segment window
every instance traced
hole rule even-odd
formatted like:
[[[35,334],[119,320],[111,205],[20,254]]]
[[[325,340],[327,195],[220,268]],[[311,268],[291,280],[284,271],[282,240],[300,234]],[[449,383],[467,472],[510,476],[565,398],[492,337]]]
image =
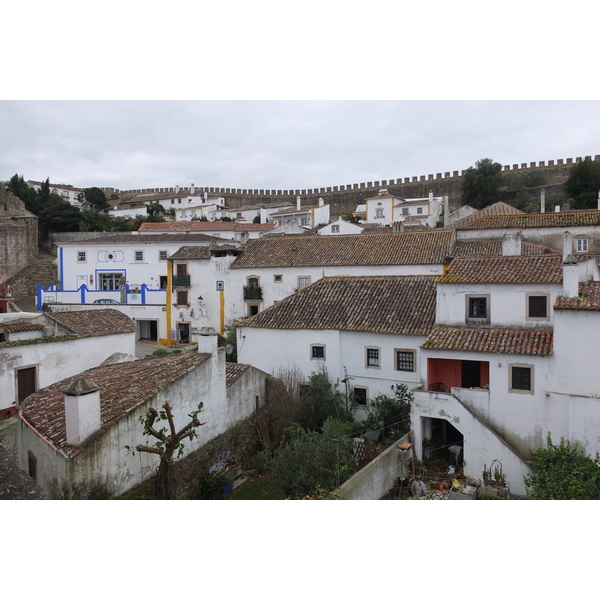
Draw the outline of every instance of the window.
[[[379,348],[366,348],[366,363],[367,367],[371,367],[378,368],[380,367],[380,353]]]
[[[340,226],[338,225],[332,225],[331,229],[332,233],[339,233],[340,229]]]
[[[168,251],[164,250],[160,250],[159,253],[159,259],[160,261],[164,261],[167,260],[168,256]]]
[[[282,275],[278,274],[273,276],[274,282],[275,283],[282,283]]]
[[[187,306],[188,304],[188,292],[186,291],[177,291],[177,305],[180,306]]]
[[[298,277],[298,290],[302,289],[307,286],[311,284],[311,278],[309,277]]]
[[[311,345],[311,360],[325,360],[325,345],[320,345],[315,344]]]
[[[397,349],[396,352],[396,370],[400,371],[415,372],[415,350],[409,350]]]
[[[489,323],[490,318],[489,311],[489,295],[479,295],[475,296],[467,295],[466,298],[466,323],[475,323],[480,324],[485,323]]]
[[[251,317],[259,313],[259,306],[254,304],[249,304],[248,307],[248,316]]]
[[[168,276],[159,276],[159,281],[160,289],[166,289],[167,287],[168,280]]]
[[[135,260],[136,262],[140,262],[144,260],[143,251],[135,251]]]
[[[577,252],[588,252],[588,239],[578,239],[577,238],[576,243]]]
[[[409,214],[409,209],[407,208],[403,208],[402,211],[402,215],[404,216],[408,216]]]
[[[377,208],[375,218],[383,218],[384,216],[384,212],[382,208]]]
[[[527,318],[532,319],[544,320],[548,319],[548,294],[527,294]]]
[[[125,274],[121,272],[109,272],[107,273],[98,273],[98,289],[105,291],[114,290],[120,290],[120,280]]]
[[[309,226],[309,219],[307,218],[301,218],[301,226]]]
[[[510,365],[510,383],[509,392],[533,393],[533,366],[529,365]]]
[[[423,214],[423,208],[421,207],[417,207],[417,214]]]
[[[176,272],[177,276],[186,276],[187,274],[187,263],[180,263],[176,265]]]
[[[368,392],[367,388],[353,387],[352,390],[353,397],[355,402],[360,406],[366,407],[368,402]]]
[[[79,251],[77,254],[77,261],[80,262],[85,262],[86,260],[86,252],[84,251]]]
[[[34,453],[28,450],[28,470],[29,476],[36,480],[37,480],[37,459]]]

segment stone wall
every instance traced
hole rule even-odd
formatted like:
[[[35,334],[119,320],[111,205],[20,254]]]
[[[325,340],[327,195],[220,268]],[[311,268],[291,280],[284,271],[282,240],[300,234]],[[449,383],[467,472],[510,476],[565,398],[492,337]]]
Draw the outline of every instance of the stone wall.
[[[4,281],[26,267],[32,258],[38,257],[38,238],[37,217],[25,209],[24,203],[6,189],[4,185],[0,183],[0,241],[0,282]]]
[[[369,182],[346,184],[332,187],[278,190],[258,189],[245,189],[210,187],[196,187],[156,188],[129,190],[121,190],[113,188],[102,188],[107,196],[149,196],[168,193],[202,195],[206,193],[224,197],[228,207],[234,209],[248,204],[281,202],[285,201],[295,203],[296,196],[301,196],[304,205],[313,204],[320,196],[331,205],[331,214],[335,216],[352,211],[367,198],[375,196],[380,188],[387,188],[390,194],[405,198],[414,198],[427,197],[431,190],[435,196],[449,196],[451,211],[460,207],[460,187],[465,170],[455,171]],[[548,185],[560,185],[565,182],[573,165],[582,161],[582,157],[506,165],[503,166],[503,174],[521,174],[529,172],[542,172]],[[600,155],[594,155],[593,160],[600,160]]]

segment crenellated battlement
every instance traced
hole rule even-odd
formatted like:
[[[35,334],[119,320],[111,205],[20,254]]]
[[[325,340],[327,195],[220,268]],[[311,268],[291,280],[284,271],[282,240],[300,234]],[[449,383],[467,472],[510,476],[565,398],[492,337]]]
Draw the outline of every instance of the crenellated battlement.
[[[107,194],[116,194],[120,196],[133,195],[137,196],[162,194],[195,195],[212,194],[226,197],[258,197],[287,198],[300,196],[305,197],[341,192],[368,190],[378,191],[381,187],[398,186],[417,183],[438,182],[446,180],[458,181],[465,174],[466,170],[432,174],[369,182],[347,184],[336,186],[316,188],[275,190],[263,189],[208,187],[185,187],[147,188],[127,190],[121,190],[113,188],[100,188]],[[546,171],[557,170],[558,179],[564,181],[568,175],[559,172],[565,168],[569,169],[575,164],[582,161],[582,157],[571,158],[507,165],[503,165],[502,173],[529,171],[536,169],[542,169]],[[600,155],[595,155],[593,160],[600,160]],[[558,183],[561,181],[549,181],[549,183]]]

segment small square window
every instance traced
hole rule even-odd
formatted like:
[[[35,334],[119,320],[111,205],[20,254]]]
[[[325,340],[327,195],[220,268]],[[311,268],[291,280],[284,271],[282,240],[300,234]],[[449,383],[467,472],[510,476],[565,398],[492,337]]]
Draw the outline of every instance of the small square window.
[[[367,388],[353,387],[352,392],[354,401],[360,406],[366,407],[368,402],[368,397]]]
[[[473,297],[469,299],[469,318],[487,318],[487,298],[483,297]]]
[[[311,359],[314,360],[324,360],[325,358],[325,346],[323,345],[311,345]]]
[[[135,251],[135,261],[140,262],[141,260],[142,262],[144,258],[143,255],[143,251]]]
[[[417,214],[423,214],[423,208],[421,207],[417,207]]]
[[[164,261],[167,260],[168,256],[168,251],[164,250],[160,250],[159,253],[159,259],[160,261]]]
[[[250,304],[252,305],[248,305],[248,316],[251,317],[258,314],[259,312],[259,307],[258,305]]]
[[[380,356],[378,348],[366,348],[367,367],[380,367]]]
[[[339,233],[340,229],[340,226],[338,225],[332,225],[331,229],[332,233]]]
[[[400,371],[415,372],[415,350],[396,350],[396,370]]]
[[[588,252],[588,239],[578,239],[577,238],[576,243],[577,252]]]
[[[409,209],[407,208],[403,208],[402,211],[402,215],[404,216],[408,216],[409,214]]]
[[[510,365],[510,392],[522,392],[533,393],[533,367],[528,365]]]
[[[273,276],[274,283],[282,283],[282,275],[278,274]]]
[[[86,260],[86,252],[84,251],[79,251],[77,254],[77,258],[78,262],[85,262]]]
[[[546,319],[548,316],[548,295],[528,295],[528,317],[533,318]]]

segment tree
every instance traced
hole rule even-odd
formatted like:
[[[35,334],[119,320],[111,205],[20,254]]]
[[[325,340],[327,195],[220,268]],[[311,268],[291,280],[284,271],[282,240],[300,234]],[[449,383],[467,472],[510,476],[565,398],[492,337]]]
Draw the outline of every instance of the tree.
[[[410,431],[410,415],[411,405],[414,398],[413,395],[405,384],[396,384],[393,397],[383,394],[378,395],[371,403],[371,409],[366,421],[367,427],[371,429],[382,430],[384,439],[398,439]]]
[[[50,201],[39,216],[39,229],[44,240],[50,232],[75,232],[80,231],[80,224],[82,220],[82,215],[79,209],[61,198],[56,199],[50,196]]]
[[[503,181],[501,164],[494,162],[491,158],[479,159],[475,164],[475,167],[469,167],[462,177],[461,190],[462,203],[478,209],[484,208],[500,200],[500,191]]]
[[[153,202],[146,206],[146,210],[149,220],[158,217],[164,217],[166,213],[165,208],[158,202]]]
[[[329,381],[326,371],[322,371],[317,373],[313,373],[310,378],[310,383],[307,389],[302,393],[299,420],[301,425],[305,428],[311,430],[317,430],[321,429],[327,418],[332,417],[336,419],[347,421],[352,421],[351,407],[346,407],[346,403],[344,395],[334,386]]]
[[[84,193],[85,203],[88,207],[98,211],[101,211],[110,208],[104,193],[100,188],[96,187],[92,187],[84,189]]]
[[[155,498],[164,500],[173,499],[174,495],[173,466],[173,456],[177,450],[177,459],[184,455],[184,441],[187,437],[190,441],[197,437],[196,429],[205,424],[199,421],[198,416],[203,407],[203,402],[199,403],[196,410],[189,413],[190,420],[180,431],[176,430],[170,402],[165,402],[160,412],[151,407],[146,415],[140,415],[139,419],[144,427],[143,435],[150,435],[156,439],[153,446],[140,444],[134,448],[139,452],[143,452],[160,455],[160,461],[155,482]],[[169,426],[156,429],[154,424],[161,421],[167,421]],[[132,447],[126,446],[127,450],[135,455]]]
[[[27,184],[22,176],[16,174],[11,177],[6,187],[25,204],[26,209],[35,215],[39,216],[41,209],[39,194],[35,189]]]
[[[566,193],[574,200],[572,208],[578,209],[597,208],[598,195],[600,191],[600,161],[592,161],[590,157],[586,157],[584,160],[574,165],[565,184]]]
[[[577,443],[571,446],[570,441],[561,438],[559,445],[553,445],[551,438],[551,433],[547,433],[547,448],[540,448],[535,452],[531,451],[533,475],[523,477],[530,497],[535,500],[595,500],[600,499],[600,455],[596,453],[595,459],[579,451]]]

